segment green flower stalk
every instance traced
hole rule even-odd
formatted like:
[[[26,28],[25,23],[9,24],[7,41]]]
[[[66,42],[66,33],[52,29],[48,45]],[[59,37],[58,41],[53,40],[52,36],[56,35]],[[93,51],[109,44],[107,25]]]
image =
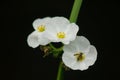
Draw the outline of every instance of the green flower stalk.
[[[70,17],[69,21],[70,19],[70,22],[76,22],[79,14],[80,8],[82,4],[82,0],[75,0],[74,3],[71,13]]]
[[[62,64],[63,66],[62,60],[59,65],[58,71],[57,80],[63,80],[63,68]]]
[[[69,19],[71,23],[74,22],[76,22],[79,14],[80,8],[82,4],[82,0],[75,0],[73,6],[70,16],[70,19]],[[62,62],[60,62],[58,70],[57,80],[63,80],[63,71]]]

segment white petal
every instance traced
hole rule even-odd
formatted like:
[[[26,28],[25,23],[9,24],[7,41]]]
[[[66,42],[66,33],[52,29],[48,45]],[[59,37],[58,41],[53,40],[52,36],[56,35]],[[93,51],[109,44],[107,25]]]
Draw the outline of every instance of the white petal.
[[[97,58],[97,50],[96,49],[92,44],[89,49],[89,51],[87,55],[86,56],[85,63],[89,66],[94,64]]]
[[[63,50],[65,52],[66,52],[70,55],[74,55],[74,54],[76,51],[76,47],[75,47],[71,45],[64,45]],[[71,54],[69,54],[70,52]]]
[[[39,46],[39,44],[38,37],[39,33],[35,31],[33,32],[28,36],[27,41],[28,45],[33,48],[35,48]]]
[[[55,34],[54,29],[53,31],[49,29],[47,30],[50,30],[45,32],[44,37],[53,42],[58,42],[58,40],[56,36],[56,32]]]
[[[52,20],[51,20],[54,26],[59,26],[59,27],[64,29],[66,26],[67,25],[70,23],[68,19],[64,17],[53,17]]]
[[[87,50],[90,44],[88,40],[84,37],[82,36],[77,36],[75,40],[70,42],[71,43],[67,45],[70,46],[71,46],[75,48],[76,52],[85,52],[86,50],[86,48]]]
[[[87,53],[89,48],[90,43],[88,39],[83,36],[77,36],[74,42],[74,44],[78,46],[79,50],[84,53]]]
[[[83,62],[81,62],[78,68],[78,70],[84,70],[88,69],[88,66]]]
[[[64,23],[62,24],[70,23],[68,19],[64,17],[54,17],[53,16],[52,21],[59,24]]]
[[[38,40],[41,46],[42,45],[46,45],[50,43],[52,41],[48,40],[45,36],[44,38],[44,34],[41,35],[43,36],[38,36]]]
[[[71,41],[75,40],[77,33],[79,29],[79,27],[74,23],[70,24],[67,26],[66,32],[65,30],[66,33],[66,37],[65,40],[67,41]]]
[[[42,25],[46,26],[50,24],[51,18],[49,17],[48,17],[41,19],[39,18],[35,20],[34,20],[33,24],[33,28],[36,29],[37,29],[38,26]]]
[[[62,60],[67,67],[72,68],[72,67],[76,62],[75,57],[73,55],[69,55],[73,53],[68,52],[70,53],[64,52],[62,56]]]
[[[83,62],[76,62],[71,68],[71,69],[76,70],[81,70],[82,71],[88,69],[88,66]]]
[[[70,40],[67,40],[65,39],[61,41],[62,43],[67,45],[68,44],[70,43]]]
[[[64,31],[65,31],[67,25],[70,24],[69,20],[65,19],[67,18],[61,17],[53,17],[51,20],[50,30],[51,28],[52,30],[53,32],[53,30],[57,32]]]

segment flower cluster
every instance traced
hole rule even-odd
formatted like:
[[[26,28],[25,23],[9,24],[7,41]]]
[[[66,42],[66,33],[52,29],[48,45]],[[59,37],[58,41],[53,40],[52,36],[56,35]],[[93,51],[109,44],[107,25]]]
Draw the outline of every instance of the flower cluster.
[[[35,48],[39,46],[40,45],[44,46],[50,44],[52,42],[60,42],[64,44],[63,48],[61,49],[63,49],[62,58],[63,63],[68,67],[74,70],[84,70],[88,69],[88,67],[94,64],[96,60],[97,56],[97,52],[95,47],[92,45],[90,45],[90,43],[88,39],[83,36],[77,36],[77,32],[79,31],[79,26],[74,23],[70,23],[69,20],[63,17],[45,17],[47,18],[40,19],[36,19],[33,23],[33,25],[34,31],[28,36],[27,41],[28,45],[33,48]]]

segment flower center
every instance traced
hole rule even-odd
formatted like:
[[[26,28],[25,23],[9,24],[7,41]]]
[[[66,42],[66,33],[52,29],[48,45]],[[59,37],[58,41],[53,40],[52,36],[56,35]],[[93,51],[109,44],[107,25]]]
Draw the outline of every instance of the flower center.
[[[45,26],[43,25],[39,25],[41,26],[38,26],[37,30],[40,32],[46,31],[45,30]]]
[[[59,32],[58,34],[57,32],[57,37],[61,39],[65,38],[65,33],[63,32]]]
[[[84,53],[80,52],[75,54],[74,55],[79,63],[80,60],[80,62],[84,60],[85,58],[85,57]]]

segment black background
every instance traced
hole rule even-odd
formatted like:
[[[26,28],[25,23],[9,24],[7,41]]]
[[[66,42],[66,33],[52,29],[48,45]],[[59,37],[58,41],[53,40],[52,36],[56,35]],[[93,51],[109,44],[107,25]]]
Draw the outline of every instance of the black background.
[[[69,18],[71,10],[74,0],[8,0],[10,1],[5,0],[1,2],[1,12],[0,10],[1,24],[1,33],[1,47],[3,48],[1,51],[1,60],[2,62],[0,66],[2,67],[1,70],[2,75],[1,80],[25,80],[23,79],[30,80],[56,80],[57,72],[59,61],[58,59],[54,59],[54,58],[50,56],[45,58],[42,57],[43,55],[39,49],[39,47],[34,49],[29,47],[28,46],[26,40],[27,40],[27,36],[34,30],[32,26],[32,22],[37,18],[42,18],[48,16],[52,17],[57,16],[63,16],[67,18]],[[112,78],[115,79],[119,69],[117,57],[119,55],[113,55],[113,40],[112,19],[112,15],[114,15],[115,10],[117,10],[118,5],[114,2],[107,1],[103,0],[84,0],[79,15],[77,22],[80,28],[78,35],[82,35],[88,38],[92,44],[96,46],[98,53],[98,57],[96,63],[87,70],[83,71],[66,71],[64,74],[64,80],[96,80],[100,79],[103,80],[107,79],[108,80]]]

